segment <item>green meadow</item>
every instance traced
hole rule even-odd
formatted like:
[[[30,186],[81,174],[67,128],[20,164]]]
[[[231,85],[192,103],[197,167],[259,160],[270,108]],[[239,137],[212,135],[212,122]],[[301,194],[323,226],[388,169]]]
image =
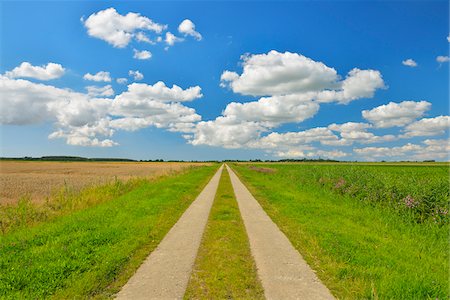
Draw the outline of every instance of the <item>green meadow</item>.
[[[449,218],[448,214],[449,200],[449,169],[447,164],[436,165],[308,164],[232,164],[233,168],[268,214],[286,235],[335,296],[342,299],[445,299],[449,297]]]

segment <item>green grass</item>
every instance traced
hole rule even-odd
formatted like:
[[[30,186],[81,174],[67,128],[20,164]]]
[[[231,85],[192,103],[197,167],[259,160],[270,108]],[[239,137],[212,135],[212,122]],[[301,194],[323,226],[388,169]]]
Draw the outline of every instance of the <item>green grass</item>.
[[[64,215],[32,227],[19,229],[4,235],[0,236],[0,298],[21,299],[37,299],[54,297],[61,299],[76,298],[109,297],[116,293],[138,267],[143,260],[159,243],[164,236],[199,193],[218,166],[194,167],[177,175],[164,177],[149,181],[121,196],[86,209],[80,210],[68,215]]]
[[[227,171],[224,169],[215,199],[194,267],[192,275],[184,299],[264,299],[264,293],[257,276],[255,264],[250,252],[249,244],[244,226],[240,214]]]
[[[345,299],[447,299],[449,295],[449,223],[438,224],[432,221],[419,223],[388,205],[378,204],[353,194],[344,192],[332,184],[328,185],[317,182],[321,178],[338,178],[350,171],[331,169],[336,166],[323,166],[292,164],[270,164],[258,165],[252,169],[247,165],[234,164],[233,167],[269,215],[286,235],[336,297]],[[407,177],[417,180],[428,177],[431,183],[448,179],[447,173],[437,167],[425,167],[421,170],[403,166],[382,167],[365,166],[360,170],[350,169],[359,174],[375,192],[383,189],[384,185],[377,186],[368,178],[378,178],[377,172],[393,179],[389,186],[397,185],[401,191],[404,184],[417,182]],[[256,168],[270,168],[274,170],[262,172]],[[354,179],[349,184],[359,184],[356,177],[347,177]],[[420,195],[420,187],[412,189]],[[426,193],[430,187],[423,185]],[[351,168],[342,164],[339,168]],[[376,202],[383,201],[381,195]]]
[[[4,234],[22,228],[26,228],[35,225],[39,223],[48,221],[56,217],[73,213],[73,212],[91,207],[118,197],[147,182],[147,180],[142,178],[136,178],[126,181],[116,180],[113,182],[97,186],[90,186],[85,188],[80,191],[75,191],[65,186],[46,200],[44,204],[36,204],[31,201],[30,195],[26,195],[20,198],[17,204],[0,205],[0,234]]]

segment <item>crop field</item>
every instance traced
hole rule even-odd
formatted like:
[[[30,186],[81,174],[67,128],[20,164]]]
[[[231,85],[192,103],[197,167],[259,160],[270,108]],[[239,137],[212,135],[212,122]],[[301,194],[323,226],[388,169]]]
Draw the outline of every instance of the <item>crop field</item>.
[[[110,183],[118,179],[124,181],[134,178],[150,178],[165,175],[176,172],[193,165],[189,163],[176,163],[154,162],[150,163],[144,162],[47,162],[8,161],[0,161],[0,204],[13,203],[17,203],[21,197],[29,197],[34,203],[42,203],[47,198],[57,193],[63,188],[67,188],[75,191],[79,191],[87,186],[100,185]]]
[[[279,164],[264,163],[260,164],[233,164],[232,166],[269,215],[285,234],[336,297],[348,299],[445,299],[449,297],[449,234],[449,164],[291,164],[287,163]]]

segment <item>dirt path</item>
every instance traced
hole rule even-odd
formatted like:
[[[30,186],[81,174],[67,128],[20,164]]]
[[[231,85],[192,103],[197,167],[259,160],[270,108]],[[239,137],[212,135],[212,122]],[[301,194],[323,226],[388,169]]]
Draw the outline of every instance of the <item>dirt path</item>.
[[[182,299],[184,295],[205,227],[218,185],[223,166],[221,166],[217,172],[199,195],[164,238],[159,245],[147,258],[133,276],[117,295],[117,299]]]
[[[320,281],[314,272],[308,265],[286,237],[269,217],[244,185],[230,168],[226,166],[229,172],[237,200],[249,239],[252,254],[255,260],[259,276],[265,292],[266,299],[334,299],[331,293]]]

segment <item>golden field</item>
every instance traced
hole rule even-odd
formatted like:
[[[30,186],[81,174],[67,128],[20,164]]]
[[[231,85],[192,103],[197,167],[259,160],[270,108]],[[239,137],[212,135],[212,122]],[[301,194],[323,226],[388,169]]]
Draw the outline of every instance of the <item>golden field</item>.
[[[7,204],[16,203],[21,197],[26,196],[30,197],[33,203],[39,203],[65,187],[77,191],[88,186],[107,184],[117,179],[124,181],[133,178],[152,178],[179,171],[193,165],[199,165],[199,163],[143,162],[57,162],[23,161],[0,161],[0,204]]]

